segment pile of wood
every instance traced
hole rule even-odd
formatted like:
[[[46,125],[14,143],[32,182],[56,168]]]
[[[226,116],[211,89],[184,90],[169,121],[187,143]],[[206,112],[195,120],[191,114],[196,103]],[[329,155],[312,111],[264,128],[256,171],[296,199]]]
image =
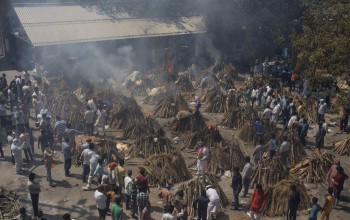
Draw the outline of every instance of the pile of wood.
[[[84,118],[85,105],[80,101],[70,89],[62,78],[57,78],[59,79],[54,79],[49,82],[50,84],[45,88],[45,92],[47,97],[46,103],[46,107],[49,111],[50,115],[54,117],[58,115],[63,119],[70,123],[73,128],[80,131],[84,130],[85,125]]]
[[[135,144],[132,145],[129,153],[128,156],[133,157],[142,158],[146,158],[156,154],[160,154],[164,153],[168,154],[172,153],[175,149],[171,141],[168,137],[162,136],[151,135],[149,136],[141,136],[136,140]]]
[[[187,103],[180,94],[179,94],[174,97],[175,96],[168,96],[161,99],[155,107],[152,114],[156,117],[163,118],[168,118],[175,117],[179,111],[189,111],[189,108]]]
[[[184,193],[184,198],[187,202],[187,208],[189,216],[193,217],[195,212],[194,211],[193,204],[196,199],[201,195],[201,190],[203,189],[205,190],[206,185],[211,185],[218,192],[220,199],[221,207],[225,207],[229,205],[229,202],[225,194],[219,185],[217,180],[215,176],[207,174],[208,175],[206,175],[202,177],[197,177],[183,184],[179,187],[178,191],[182,190]]]
[[[128,91],[131,96],[146,96],[147,94],[147,92],[148,86],[147,86],[145,81],[143,81],[139,80],[141,81],[136,81],[132,83],[128,86]]]
[[[180,111],[176,116],[176,117],[172,123],[172,130],[175,131],[196,131],[201,129],[206,126],[205,121],[203,117],[199,111],[195,111],[194,113],[187,113]]]
[[[191,175],[190,171],[189,171],[186,166],[185,160],[179,151],[171,153],[166,153],[156,154],[149,157],[141,164],[138,166],[145,168],[148,175],[148,180],[150,185],[155,186],[159,186],[164,187],[168,184],[173,184],[183,182],[191,179]]]
[[[206,146],[210,148],[215,146],[216,144],[221,142],[222,141],[222,137],[219,131],[215,125],[210,125],[206,126],[202,129],[190,135],[190,137],[186,140],[184,148],[185,147],[193,149],[196,149],[197,146],[196,145],[198,141],[203,141],[203,142]]]
[[[177,90],[186,93],[190,93],[195,91],[195,90],[191,81],[189,77],[189,75],[184,73],[185,74],[180,74],[178,79],[175,83]]]
[[[127,96],[120,95],[114,102],[112,106],[109,111],[109,117],[110,119],[109,124],[112,129],[123,129],[127,128],[131,125],[139,121],[139,120],[143,120],[144,116],[141,110],[141,109],[134,98],[130,97],[131,98],[125,97]]]
[[[328,172],[330,168],[334,163],[334,155],[325,152],[320,154],[319,152],[315,152],[309,156],[304,160],[297,164],[290,170],[290,174],[293,178],[298,179],[299,179],[308,183],[325,183],[327,182],[327,178]]]
[[[113,101],[117,97],[117,92],[115,88],[111,85],[105,85],[104,83],[104,87],[100,88],[102,89],[97,90],[96,94],[95,95],[101,100],[109,100]]]
[[[247,125],[249,124],[256,119],[258,115],[257,111],[253,109],[248,106],[242,107],[237,106],[235,107],[230,109],[224,113],[222,120],[220,124],[226,127],[238,129],[242,129],[242,131],[248,128]]]
[[[21,205],[19,201],[20,199],[20,197],[16,194],[8,190],[4,187],[1,186],[0,189],[0,219],[16,219],[16,218],[19,214],[19,210],[21,207]]]
[[[288,177],[288,172],[287,168],[280,160],[280,158],[275,156],[275,157],[271,159],[266,157],[261,159],[258,164],[253,170],[250,180],[250,188],[254,188],[255,184],[258,183],[262,184],[264,187],[271,186],[284,179]]]
[[[254,129],[249,121],[247,121],[241,128],[239,134],[239,138],[244,141],[249,143],[253,141],[254,135],[255,130]]]
[[[333,150],[334,152],[340,155],[345,155],[349,156],[350,154],[350,135],[347,136],[343,139],[334,144]]]
[[[145,116],[147,117],[137,119],[130,124],[128,126],[124,131],[123,137],[124,139],[128,139],[137,138],[143,135],[163,135],[166,133],[165,132],[157,120],[149,115]]]
[[[210,89],[209,92],[208,92],[210,97],[206,98],[206,101],[205,101],[207,104],[205,110],[205,112],[210,113],[221,113],[225,112],[226,106],[226,95],[219,89]]]
[[[220,143],[216,145],[214,149],[210,149],[210,156],[211,154],[208,164],[208,172],[217,175],[222,175],[224,172],[229,170],[232,171],[234,167],[239,167],[241,171],[242,170],[245,164],[245,157],[241,150],[237,140],[233,139],[232,140],[228,142],[224,140]]]
[[[286,136],[287,136],[291,144],[289,152],[289,161],[291,165],[294,165],[298,163],[304,159],[307,155],[305,149],[305,148],[301,142],[296,131],[284,131],[286,132],[282,132],[278,138],[278,141],[280,145],[283,141],[283,137]]]
[[[240,90],[237,91],[237,92],[233,90],[229,90],[227,94],[226,103],[226,105],[225,112],[229,112],[234,110],[238,110],[236,109],[239,108],[241,99],[242,99],[242,94]]]
[[[146,96],[144,100],[143,101],[144,104],[153,105],[157,104],[158,103],[163,99],[168,96],[168,94],[164,92],[161,92],[155,95],[150,95]]]
[[[305,210],[311,207],[311,203],[305,187],[301,182],[289,179],[285,179],[280,181],[273,186],[268,188],[266,192],[267,196],[266,203],[262,211],[262,215],[271,217],[280,216],[286,216],[288,209],[288,201],[291,194],[291,186],[292,184],[296,185],[297,190],[300,194],[300,199],[299,210]]]

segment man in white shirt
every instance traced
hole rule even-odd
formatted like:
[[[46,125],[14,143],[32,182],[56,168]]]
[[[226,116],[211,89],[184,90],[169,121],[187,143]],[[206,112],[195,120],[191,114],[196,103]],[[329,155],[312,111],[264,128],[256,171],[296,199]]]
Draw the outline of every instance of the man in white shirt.
[[[86,134],[90,136],[92,136],[94,131],[94,118],[95,114],[93,110],[88,106],[86,111],[85,114],[86,131]]]
[[[103,185],[99,185],[97,190],[95,191],[94,196],[97,206],[97,207],[99,214],[99,220],[105,220],[107,211],[107,205],[106,207],[107,202],[107,198],[105,194],[104,193],[104,187]]]
[[[87,182],[87,178],[90,171],[90,160],[92,157],[92,156],[94,153],[93,148],[94,150],[94,145],[93,143],[89,143],[88,149],[84,149],[81,154],[81,159],[83,162],[83,172],[82,176],[83,182]]]
[[[319,123],[324,121],[324,117],[325,113],[327,110],[327,105],[323,99],[321,99],[320,102],[318,112],[318,116],[317,120],[318,120],[317,122]]]
[[[290,145],[290,143],[287,136],[284,136],[283,139],[284,140],[281,145],[280,147],[281,161],[283,163],[286,165],[287,165],[288,156],[291,143]]]
[[[126,198],[126,209],[129,210],[130,210],[131,206],[130,208],[131,197],[129,193],[129,189],[130,187],[129,183],[130,185],[132,181],[131,175],[132,177],[132,171],[130,170],[128,170],[127,174],[124,179],[125,192]]]
[[[206,196],[208,197],[209,201],[207,212],[207,219],[210,220],[213,218],[215,219],[216,218],[216,214],[219,212],[220,208],[220,198],[216,190],[210,185],[209,185],[207,186],[206,187]]]
[[[271,120],[272,110],[270,108],[266,108],[263,113],[263,118],[269,121]]]
[[[296,119],[298,119],[296,114],[294,113],[292,117],[290,119],[288,123],[288,128],[291,129],[294,124],[298,122],[298,120]]]
[[[278,104],[273,108],[272,113],[271,122],[275,123],[276,124],[277,124],[279,115],[280,113],[281,107],[280,109],[280,104]]]
[[[246,197],[247,193],[248,195],[249,185],[249,181],[252,171],[252,165],[250,161],[250,157],[248,156],[246,156],[245,159],[246,163],[243,169],[242,174],[243,189],[243,193],[242,198]]]

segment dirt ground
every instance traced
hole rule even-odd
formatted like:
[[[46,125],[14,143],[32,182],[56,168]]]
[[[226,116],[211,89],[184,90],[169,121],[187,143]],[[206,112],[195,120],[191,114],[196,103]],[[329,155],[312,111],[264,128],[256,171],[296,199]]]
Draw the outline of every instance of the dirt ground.
[[[47,219],[51,220],[62,219],[62,215],[67,212],[71,214],[74,219],[91,220],[97,219],[98,213],[93,195],[94,191],[83,191],[82,187],[86,185],[81,182],[82,167],[73,167],[71,168],[72,177],[64,177],[63,160],[63,156],[61,152],[57,151],[55,160],[57,164],[52,171],[52,176],[57,186],[51,188],[45,178],[46,172],[42,161],[41,150],[39,150],[35,144],[35,162],[28,164],[24,164],[29,170],[35,172],[42,187],[39,203],[39,209],[43,210]],[[0,159],[0,167],[1,173],[0,184],[17,193],[21,196],[21,202],[30,212],[32,211],[30,199],[27,188],[27,174],[19,175],[15,175],[15,168],[11,163],[10,151],[8,146],[4,147],[6,159]],[[344,188],[343,195],[338,207],[333,210],[330,219],[349,219],[350,205],[350,196],[349,181],[346,181]],[[249,219],[246,214],[248,199],[241,199],[243,207],[240,211],[232,211],[230,205],[216,218],[221,220],[228,219]],[[160,202],[157,196],[158,188],[151,188],[150,198],[152,207],[152,213],[151,214],[153,219],[161,219],[162,214]],[[310,197],[315,196],[319,198],[319,204],[323,204],[327,188],[323,185],[306,185]],[[167,132],[167,134],[171,139],[175,137],[180,137],[180,142],[174,145],[181,149],[185,134],[179,134],[170,130],[169,123],[171,119],[162,119],[158,120]],[[333,131],[326,136],[326,146],[332,146],[332,144],[346,136],[346,134],[336,134],[335,126],[329,128]],[[230,186],[231,180],[223,177],[217,180],[231,202],[233,197]],[[219,126],[220,132],[225,139],[230,139],[234,136],[238,136],[236,130],[229,129]],[[212,124],[216,124],[221,121],[222,114],[212,114],[202,113],[205,118]],[[239,141],[243,154],[252,155],[253,149],[253,145]],[[133,159],[126,162],[125,169],[131,169],[136,176],[138,159]],[[340,157],[336,155],[336,160],[339,159],[346,172],[350,170],[350,162],[347,156]],[[139,104],[145,112],[151,112],[153,106],[142,104],[142,98],[135,97]],[[315,125],[312,125],[308,137],[309,145],[314,145]],[[191,163],[195,157],[195,153],[183,151],[187,163]],[[300,211],[297,219],[303,220],[308,218],[304,211]],[[125,212],[124,219],[131,219],[129,213]],[[286,217],[271,218],[265,217],[262,219],[286,219]],[[327,122],[335,116],[331,115],[327,117]],[[38,137],[38,130],[35,129],[34,136]],[[175,185],[171,192],[176,192],[177,185]],[[10,73],[8,79],[15,73]],[[31,118],[31,123],[34,128],[33,120]],[[205,102],[201,108],[205,109]],[[308,154],[312,151],[307,150]],[[96,188],[97,184],[92,186]],[[32,112],[31,116],[35,115]],[[112,218],[108,217],[107,220]]]

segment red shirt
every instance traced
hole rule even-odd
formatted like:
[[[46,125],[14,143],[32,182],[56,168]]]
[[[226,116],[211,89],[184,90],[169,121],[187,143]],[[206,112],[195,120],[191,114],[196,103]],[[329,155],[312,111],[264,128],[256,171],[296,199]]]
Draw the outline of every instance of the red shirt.
[[[344,185],[345,180],[349,178],[346,174],[342,173],[344,174],[340,173],[337,173],[336,178],[335,176],[334,180],[337,184],[338,185],[334,185],[339,189],[342,189],[343,187],[343,183]]]
[[[250,208],[250,211],[253,211],[257,213],[261,213],[260,212],[265,203],[266,197],[266,195],[264,191],[262,189],[261,191],[255,190],[253,196]]]
[[[139,175],[136,178],[137,186],[139,190],[139,191],[146,192],[148,188],[148,180],[147,176]]]

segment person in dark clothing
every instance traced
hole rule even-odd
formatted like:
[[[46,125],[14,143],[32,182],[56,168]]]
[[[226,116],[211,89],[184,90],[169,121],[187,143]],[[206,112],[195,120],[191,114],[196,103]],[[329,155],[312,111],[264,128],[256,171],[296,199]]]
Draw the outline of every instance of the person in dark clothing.
[[[322,121],[319,125],[319,129],[316,134],[316,147],[320,153],[321,148],[325,147],[324,146],[324,139],[327,132],[323,126],[321,125],[323,125]]]
[[[207,218],[207,209],[209,201],[209,200],[206,195],[206,191],[203,189],[202,188],[201,194],[195,201],[193,204],[193,207],[195,211],[194,213],[198,215],[197,219],[200,220],[206,220]]]
[[[348,106],[343,107],[342,111],[341,109],[340,125],[340,130],[341,132],[345,132],[347,128],[349,119],[350,111],[350,106],[346,105]]]
[[[300,202],[300,194],[297,190],[296,185],[292,184],[294,185],[291,185],[291,192],[292,190],[290,197],[289,196],[288,206],[287,219],[290,220],[296,220],[296,215]]]
[[[38,149],[40,149],[41,147],[42,153],[43,155],[45,148],[49,147],[49,138],[46,132],[47,131],[43,129],[41,130],[41,134],[38,138]]]
[[[234,210],[238,210],[239,206],[239,193],[241,192],[242,188],[242,177],[239,171],[239,169],[238,167],[234,167],[233,172],[232,182],[231,185],[233,192],[234,200],[233,202]]]
[[[302,144],[305,146],[306,146],[306,139],[305,139],[307,135],[309,127],[308,122],[307,124],[307,120],[305,117],[303,120],[303,124],[301,125],[300,136],[299,135]]]

